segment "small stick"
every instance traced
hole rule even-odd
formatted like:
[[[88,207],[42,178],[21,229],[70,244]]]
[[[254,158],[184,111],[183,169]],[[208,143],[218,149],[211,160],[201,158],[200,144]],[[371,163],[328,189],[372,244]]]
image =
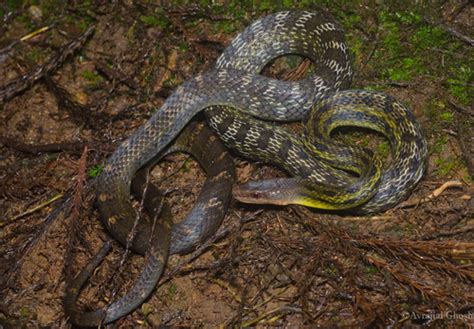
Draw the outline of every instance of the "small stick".
[[[441,24],[440,27],[441,27],[447,31],[449,33],[460,40],[466,43],[472,47],[474,47],[474,39],[471,38],[459,32],[453,28],[447,25],[443,24]]]
[[[24,91],[33,85],[33,84],[46,75],[51,75],[59,67],[73,54],[85,44],[85,43],[94,32],[94,27],[90,27],[79,37],[63,46],[57,55],[51,57],[45,64],[37,66],[25,74],[7,83],[6,85],[0,86],[0,104],[8,101],[18,94]]]
[[[0,50],[0,55],[8,55],[16,45],[29,39],[39,34],[47,31],[51,29],[55,24],[54,24],[50,26],[43,27],[35,31],[30,33],[23,37],[18,40],[16,40],[11,43],[7,46],[1,49]]]
[[[430,198],[437,197],[440,195],[448,188],[455,187],[462,187],[462,182],[458,181],[448,181],[438,188],[439,189],[434,190],[432,194],[427,197]]]
[[[398,205],[395,209],[402,208],[406,208],[416,206],[420,204],[425,203],[441,195],[446,189],[454,187],[462,187],[462,182],[455,180],[451,180],[453,181],[448,181],[446,182],[426,197],[422,198],[418,198],[411,201],[407,201],[402,203]]]
[[[62,273],[62,278],[68,278],[72,277],[72,269],[71,264],[73,263],[74,257],[73,251],[76,246],[77,241],[80,229],[84,220],[81,217],[83,206],[83,193],[85,192],[86,172],[88,149],[86,145],[78,163],[78,172],[76,180],[76,184],[72,199],[72,209],[69,223],[70,227],[67,243],[63,266],[61,271]]]
[[[45,32],[51,29],[53,27],[51,26],[46,26],[39,29],[28,34],[20,39],[20,41],[24,42],[25,41],[32,38],[37,35]]]
[[[45,207],[59,199],[65,194],[61,193],[60,193],[48,200],[22,213],[15,216],[6,222],[4,223],[0,223],[0,227],[10,224],[10,223],[19,219],[35,212]]]
[[[75,154],[82,154],[83,148],[88,144],[81,142],[75,142],[55,143],[39,145],[35,145],[24,143],[19,142],[13,139],[1,136],[0,137],[0,145],[3,145],[7,147],[12,148],[23,153],[26,153],[36,155],[43,153],[53,153],[66,151],[71,152]]]

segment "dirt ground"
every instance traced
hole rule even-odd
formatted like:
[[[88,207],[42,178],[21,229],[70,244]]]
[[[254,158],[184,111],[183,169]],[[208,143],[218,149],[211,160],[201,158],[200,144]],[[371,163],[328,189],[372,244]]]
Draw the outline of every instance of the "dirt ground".
[[[166,272],[152,296],[137,310],[111,325],[115,327],[319,327],[474,328],[474,253],[473,148],[474,142],[472,4],[468,1],[436,1],[428,3],[408,1],[317,1],[317,6],[306,1],[276,3],[261,0],[247,4],[200,1],[200,5],[185,4],[177,5],[146,1],[48,1],[8,1],[0,3],[0,262],[0,328],[37,327],[70,327],[62,305],[65,284],[109,238],[93,206],[93,181],[114,149],[157,110],[174,88],[197,73],[211,68],[219,55],[237,33],[259,16],[286,8],[327,8],[346,29],[348,44],[354,54],[354,88],[383,90],[410,106],[422,126],[431,150],[426,174],[407,201],[387,212],[364,217],[317,211],[298,206],[270,207],[246,205],[233,201],[221,229],[211,241],[190,255],[170,257]],[[126,254],[116,242],[113,249],[80,296],[80,303],[85,310],[107,305],[114,293],[122,295],[139,275],[144,257]],[[165,191],[177,221],[190,209],[206,176],[195,160],[182,154],[169,156],[152,171],[153,181]],[[276,168],[236,157],[239,182],[285,174]],[[361,132],[342,137],[386,155],[387,144]],[[291,58],[275,62],[266,72],[282,77],[306,65]],[[291,124],[289,129],[301,130],[299,124]]]

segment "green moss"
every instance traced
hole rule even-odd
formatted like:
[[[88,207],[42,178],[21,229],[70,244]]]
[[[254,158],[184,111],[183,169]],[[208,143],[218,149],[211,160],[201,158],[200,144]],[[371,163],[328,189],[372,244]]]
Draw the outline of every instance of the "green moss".
[[[19,311],[20,318],[21,317],[26,318],[31,314],[30,310],[26,307],[22,307]]]
[[[237,23],[233,20],[222,20],[220,21],[215,21],[213,24],[213,31],[216,33],[222,32],[227,34],[235,32],[238,28]]]
[[[97,165],[96,165],[90,168],[89,173],[88,171],[88,176],[92,178],[98,177],[102,172],[104,168],[105,167],[101,164]]]
[[[385,71],[385,76],[389,79],[393,81],[410,81],[415,75],[423,72],[423,66],[421,63],[420,59],[414,58],[408,58],[403,58],[400,64],[395,67],[389,68]]]
[[[373,91],[379,91],[383,90],[383,86],[373,85],[368,85],[364,86],[365,91],[366,90]]]
[[[444,148],[448,141],[448,140],[447,136],[443,135],[439,137],[434,143],[430,144],[430,153],[433,154],[438,154],[442,152]]]
[[[126,35],[128,40],[130,41],[134,40],[136,31],[137,29],[137,24],[135,21],[129,28]]]
[[[103,78],[97,73],[86,70],[82,72],[82,77],[88,81],[90,87],[97,87],[103,80]]]
[[[357,62],[361,62],[362,58],[365,54],[365,44],[364,40],[360,37],[358,36],[354,36],[350,41],[351,46],[350,48],[353,56]]]
[[[338,272],[336,267],[332,264],[327,264],[327,265],[322,267],[322,271],[327,274],[333,276],[337,275]]]
[[[430,47],[441,47],[447,40],[447,36],[445,32],[439,27],[434,27],[425,25],[418,28],[413,34],[410,38],[410,40],[415,48],[415,49],[420,50],[425,50]]]
[[[85,18],[78,22],[77,25],[82,32],[83,32],[93,24],[93,22],[92,18],[88,17],[85,17]]]
[[[171,300],[176,295],[177,291],[178,290],[176,285],[172,283],[170,283],[170,284],[167,291],[168,295],[168,298]]]
[[[409,223],[408,222],[405,226],[405,233],[410,234],[414,233],[415,230],[415,226],[413,224]]]
[[[449,123],[453,122],[454,118],[454,113],[449,111],[445,111],[440,113],[440,119],[444,121]]]
[[[396,23],[391,22],[387,22],[383,24],[383,28],[385,32],[385,34],[383,38],[383,46],[386,51],[392,56],[393,56],[397,55],[400,51],[401,47],[400,40],[400,34],[399,29]]]
[[[292,7],[294,5],[294,1],[292,0],[284,0],[282,1],[283,7],[288,8]]]
[[[163,82],[163,87],[169,88],[173,88],[177,86],[180,82],[177,78],[172,75],[170,75],[170,77],[164,81]]]
[[[16,19],[17,20],[28,30],[32,30],[35,28],[35,24],[33,22],[31,18],[27,13],[22,13],[24,14],[20,14]]]
[[[161,9],[155,10],[156,14],[154,15],[141,15],[140,17],[140,21],[144,23],[146,25],[152,27],[160,27],[164,29],[170,26],[172,24],[171,23],[165,12]]]
[[[179,169],[182,170],[184,172],[189,172],[191,168],[191,166],[190,168],[192,162],[193,162],[192,158],[186,158],[188,159],[184,160],[182,167]]]
[[[26,54],[25,59],[29,64],[34,65],[32,64],[37,64],[41,61],[42,55],[42,54],[39,49],[33,48]]]
[[[160,21],[157,17],[149,15],[144,15],[140,16],[140,21],[142,21],[145,25],[150,26],[160,26]]]
[[[270,0],[262,0],[258,2],[257,1],[258,10],[262,12],[268,11],[272,9],[275,4],[275,2]]]
[[[367,274],[375,274],[379,273],[379,271],[377,267],[372,265],[366,265],[364,269],[364,272]]]
[[[419,23],[422,21],[422,16],[415,12],[410,10],[411,11],[405,12],[395,12],[392,17],[399,21],[402,24],[407,25]]]
[[[388,156],[390,152],[390,145],[388,141],[381,141],[377,146],[376,154],[383,158],[389,157]]]
[[[186,53],[188,50],[189,52],[190,47],[188,43],[184,40],[183,40],[179,43],[178,47],[181,52]]]
[[[349,26],[354,26],[362,22],[362,17],[357,14],[354,13],[348,16],[347,17],[345,21],[347,22],[345,23],[351,25]]]
[[[13,11],[21,8],[24,2],[23,0],[7,0],[6,3],[6,7],[8,11]]]
[[[382,47],[375,52],[375,57],[380,63],[384,78],[394,81],[411,81],[415,76],[430,74],[430,75],[439,76],[439,72],[440,64],[451,61],[455,50],[444,50],[451,47],[457,50],[458,44],[450,42],[450,38],[442,28],[433,26],[424,22],[421,15],[414,11],[399,11],[395,12],[383,11],[379,15],[382,28]],[[428,51],[431,49],[436,49],[436,51]],[[440,58],[440,52],[444,54]]]
[[[441,158],[441,157],[437,159],[436,158],[435,163],[437,167],[435,171],[438,176],[443,177],[450,176],[454,174],[456,170],[457,170],[461,167],[461,163],[459,159],[453,157],[447,158]]]
[[[474,78],[473,72],[469,66],[465,65],[461,65],[458,67],[451,67],[451,73],[452,77],[447,79],[448,87],[449,92],[461,102],[461,103],[466,105],[472,102],[472,96],[474,92],[472,86],[472,82]]]
[[[388,9],[384,9],[380,11],[379,18],[380,22],[385,23],[391,22],[396,23],[402,25],[410,25],[422,22],[422,16],[413,10],[406,11],[402,10],[396,10],[396,11]]]

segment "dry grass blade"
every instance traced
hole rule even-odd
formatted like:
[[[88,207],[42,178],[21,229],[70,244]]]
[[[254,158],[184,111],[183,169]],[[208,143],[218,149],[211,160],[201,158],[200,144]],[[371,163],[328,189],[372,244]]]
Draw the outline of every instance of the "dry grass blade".
[[[50,75],[58,68],[73,54],[85,44],[85,43],[94,32],[94,27],[90,27],[78,38],[70,42],[60,49],[59,53],[51,58],[51,59],[44,64],[39,66],[22,76],[17,78],[3,86],[0,87],[0,104],[6,102],[16,95],[31,87],[34,83],[46,75]]]

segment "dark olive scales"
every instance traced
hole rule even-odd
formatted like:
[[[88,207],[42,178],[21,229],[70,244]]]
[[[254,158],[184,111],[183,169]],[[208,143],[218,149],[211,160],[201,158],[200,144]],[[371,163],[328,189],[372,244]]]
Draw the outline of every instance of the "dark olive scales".
[[[350,87],[352,75],[349,51],[344,41],[344,32],[327,12],[286,11],[269,15],[258,20],[239,34],[225,50],[212,70],[200,74],[179,86],[156,113],[112,154],[98,180],[98,204],[104,224],[113,236],[123,242],[129,231],[136,214],[129,201],[130,186],[135,173],[157,155],[162,153],[197,113],[204,110],[207,120],[227,145],[243,155],[279,165],[296,177],[249,183],[234,190],[234,196],[245,202],[282,204],[293,203],[328,209],[351,209],[360,213],[377,212],[392,206],[406,197],[423,175],[427,156],[427,144],[414,117],[408,109],[384,93],[355,90],[339,91]],[[330,139],[331,131],[342,126],[353,126],[373,129],[385,135],[392,145],[392,163],[383,169],[380,160],[364,148],[339,144]],[[310,77],[297,81],[279,81],[259,74],[265,65],[275,58],[288,54],[297,54],[310,58],[315,64],[314,72]],[[307,139],[296,137],[266,122],[258,121],[250,116],[276,121],[293,121],[308,118],[306,125]],[[140,230],[136,237],[150,236],[143,232],[150,227]],[[172,238],[171,250],[179,249]],[[104,324],[113,320],[111,316],[105,316]],[[216,157],[214,153],[208,153],[207,157]],[[356,178],[347,172],[358,173]]]

